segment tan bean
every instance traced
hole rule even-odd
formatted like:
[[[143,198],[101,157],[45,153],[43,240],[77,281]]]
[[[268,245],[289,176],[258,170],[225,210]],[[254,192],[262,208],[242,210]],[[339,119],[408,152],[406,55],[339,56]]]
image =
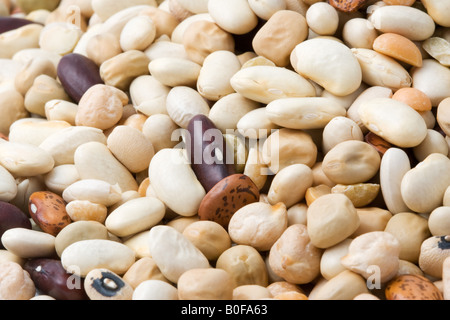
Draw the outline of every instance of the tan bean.
[[[164,85],[171,87],[181,86],[194,87],[197,83],[201,69],[200,65],[190,60],[182,58],[165,57],[161,57],[151,61],[148,66],[151,75]]]

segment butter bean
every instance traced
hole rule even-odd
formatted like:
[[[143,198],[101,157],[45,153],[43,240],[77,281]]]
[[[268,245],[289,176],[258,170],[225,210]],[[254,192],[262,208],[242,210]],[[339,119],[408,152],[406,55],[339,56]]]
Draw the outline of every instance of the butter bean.
[[[275,130],[280,127],[274,123],[269,119],[268,114],[266,108],[257,108],[250,111],[241,117],[238,121],[236,125],[239,133],[243,136],[250,139],[258,139],[268,137]]]
[[[102,63],[110,59],[119,54],[123,51],[121,47],[119,39],[114,34],[110,33],[101,33],[91,37],[87,42],[86,47],[86,56],[94,62],[97,66],[101,66]]]
[[[450,210],[449,206],[440,206],[432,211],[428,218],[428,227],[430,231],[432,236],[440,236],[450,234],[450,227],[448,218],[450,214]]]
[[[99,16],[102,21],[106,21],[107,20],[116,14],[121,12],[123,10],[131,7],[148,5],[151,6],[156,6],[156,0],[132,0],[128,2],[124,3],[118,3],[114,1],[106,0],[96,0],[92,2],[92,8],[95,14]]]
[[[124,165],[125,165],[130,172],[135,173],[147,170],[151,160],[155,152],[151,142],[140,130],[127,126],[116,126],[107,138],[107,146],[118,160]],[[135,155],[131,158],[129,155]]]
[[[228,249],[221,254],[217,260],[216,264],[216,268],[225,270],[231,275],[235,287],[243,285],[260,285],[264,287],[268,285],[268,272],[264,261],[260,253],[253,247],[246,245],[236,245]]]
[[[343,44],[329,39],[318,39],[304,41],[296,46],[291,54],[291,63],[295,71],[304,77],[312,80],[333,94],[340,96],[347,95],[355,91],[360,87],[362,79],[362,71],[357,59],[349,48]],[[331,58],[335,55],[342,57],[337,62]]]
[[[61,262],[66,271],[84,278],[91,270],[104,267],[120,275],[124,274],[135,261],[135,253],[125,245],[116,241],[99,239],[91,239],[87,240],[80,240],[66,247],[61,256]]]
[[[407,105],[399,101],[392,99],[381,98],[374,99],[362,104],[359,108],[359,114],[362,121],[367,128],[374,133],[383,138],[387,141],[399,147],[414,147],[420,144],[426,138],[427,132],[427,127],[423,118],[413,109]],[[396,125],[392,126],[391,121]]]
[[[136,255],[136,259],[140,259],[146,257],[151,257],[148,246],[147,241],[149,230],[145,230],[131,236],[127,237],[123,239],[123,243],[134,251]],[[110,235],[113,233],[109,233]]]
[[[16,75],[15,82],[15,86],[18,91],[23,95],[31,88],[36,77],[42,74],[45,74],[54,78],[56,78],[56,69],[54,63],[49,59],[37,56],[37,57],[29,60],[23,67],[20,72]]]
[[[101,223],[105,222],[108,212],[107,208],[104,204],[93,203],[87,200],[74,200],[67,204],[66,210],[72,221],[96,221]]]
[[[436,0],[423,0],[423,4],[426,9],[426,11],[428,14],[434,21],[437,24],[444,27],[449,27],[450,25],[450,21],[446,15],[445,16],[444,12],[449,9],[448,3],[444,1]]]
[[[449,277],[450,277],[449,273],[450,265],[450,258],[446,258],[446,260],[444,260],[443,267],[443,277],[442,275],[443,281],[443,295],[445,300],[449,300],[450,298],[450,281]]]
[[[323,129],[334,117],[342,117],[346,115],[346,111],[344,107],[338,103],[328,98],[322,97],[312,97],[310,98],[282,98],[271,102],[267,105],[266,110],[269,119],[274,123],[285,128],[306,130],[307,129]]]
[[[154,261],[151,257],[142,257],[137,260],[127,271],[123,276],[123,280],[130,284],[133,288],[137,289],[140,284],[146,281],[152,280],[157,281],[161,281],[166,283],[170,282],[164,277]],[[147,284],[144,284],[143,287],[147,287]],[[141,291],[142,288],[135,293],[138,295],[137,292]]]
[[[368,205],[374,201],[377,196],[380,189],[380,185],[373,183],[358,183],[360,184],[346,185],[338,184],[331,188],[331,193],[341,193],[347,196],[351,200],[353,204],[356,208],[363,207]]]
[[[449,135],[450,131],[450,120],[449,116],[450,112],[450,99],[448,98],[444,98],[439,104],[437,108],[437,114],[436,119],[440,127],[446,134],[447,135]]]
[[[147,280],[140,283],[135,289],[133,293],[132,300],[178,300],[178,289],[172,285],[164,281],[158,280]]]
[[[14,176],[7,170],[2,166],[0,166],[0,201],[4,201],[7,202],[15,198],[17,194],[18,191],[16,182]]]
[[[147,229],[149,229],[161,221],[165,213],[165,208],[163,203],[156,198],[150,197],[142,197],[144,198],[133,199],[128,201],[120,206],[109,214],[105,222],[105,225],[110,232],[120,237],[124,237],[136,234]]]
[[[320,258],[322,254],[322,250],[314,246],[309,238],[306,226],[300,224],[296,224],[287,228],[270,250],[269,255],[269,263],[273,271],[287,281],[296,284],[308,283],[319,275],[320,271]]]
[[[234,284],[231,276],[225,270],[213,268],[208,268],[206,269],[192,269],[188,270],[181,275],[178,282],[178,296],[180,300],[231,300],[233,295]]]
[[[226,250],[231,247],[231,240],[229,235],[225,229],[219,224],[213,221],[195,221],[184,228],[182,234],[198,248],[205,256],[209,260],[215,260]]]
[[[151,75],[164,85],[171,87],[182,86],[195,87],[200,73],[201,67],[200,65],[190,60],[182,58],[162,57],[153,60],[149,63],[148,67]]]
[[[419,213],[429,213],[436,208],[442,205],[443,198],[445,191],[450,183],[450,177],[447,173],[450,165],[450,161],[447,156],[437,153],[430,155],[418,165],[405,173],[401,182],[401,193],[404,203],[413,211]]]
[[[208,116],[210,110],[209,106],[202,96],[198,92],[192,88],[184,86],[180,86],[171,89],[167,97],[166,104],[167,111],[172,120],[180,127],[186,129],[189,123],[194,116],[201,114]]]
[[[50,153],[36,146],[24,143],[19,143],[7,142],[5,143],[0,143],[0,164],[12,174],[15,176],[29,177],[47,173],[53,169],[55,163]]]
[[[345,270],[329,280],[319,287],[319,283],[312,289],[317,292],[308,296],[309,300],[352,300],[357,296],[361,294],[366,294],[370,292],[367,288],[366,282],[364,278],[358,274],[349,270]]]
[[[201,201],[205,195],[205,190],[197,179],[186,157],[184,157],[183,150],[177,149],[164,149],[157,152],[150,163],[149,170],[149,177],[153,187],[159,199],[163,201],[168,207],[180,215],[185,216],[192,216],[197,214]],[[173,185],[173,181],[177,181],[177,185]],[[169,175],[173,175],[171,179]]]
[[[411,70],[411,74],[413,82],[412,87],[420,90],[426,94],[431,100],[433,106],[438,106],[444,99],[448,97],[450,91],[448,86],[450,83],[450,70],[433,59],[424,59],[423,62],[422,67]]]
[[[326,125],[323,130],[322,149],[325,154],[338,144],[343,141],[354,140],[363,141],[364,137],[361,129],[356,122],[349,118],[344,116],[337,116],[330,120]]]
[[[226,5],[221,1],[214,0],[208,2],[208,11],[219,26],[228,32],[238,35],[248,33],[256,27],[258,20],[256,14],[252,10],[248,2],[240,0],[234,0]]]
[[[137,182],[133,175],[129,172],[127,168],[116,159],[107,146],[99,142],[88,142],[78,147],[74,155],[74,163],[80,175],[80,179],[93,179],[102,180],[114,185],[118,183],[122,191],[137,190],[138,186]]]
[[[324,250],[320,260],[320,272],[323,277],[327,280],[329,280],[336,276],[343,271],[347,270],[341,263],[341,258],[345,256],[348,252],[348,248],[352,240],[348,238],[335,245]]]
[[[350,19],[344,23],[342,31],[342,38],[344,42],[348,47],[353,48],[359,48],[372,49],[374,41],[378,35],[377,31],[369,20],[361,17],[357,17]]]
[[[151,228],[148,239],[150,253],[152,257],[164,276],[173,283],[177,283],[184,272],[192,269],[203,268],[209,268],[210,266],[208,261],[201,251],[194,246],[191,242],[175,229],[171,227],[162,225]]]
[[[184,47],[181,43],[173,42],[170,38],[166,38],[163,36],[154,41],[144,52],[149,58],[151,62],[152,61],[159,58],[166,57],[178,58],[189,59],[186,51]]]
[[[47,258],[38,258],[29,260],[26,262],[23,268],[29,273],[31,278],[35,284],[40,293],[51,297],[56,300],[87,300],[88,298],[83,287],[84,280],[78,277],[68,274],[59,260]],[[72,289],[69,285],[73,283],[79,284],[79,288],[75,285]]]
[[[53,134],[46,138],[39,146],[42,149],[50,153],[53,157],[56,166],[67,164],[74,164],[74,154],[77,148],[81,145],[88,142],[96,141],[100,143],[106,144],[107,138],[100,129],[83,126],[72,126],[57,132],[57,134]]]
[[[376,231],[364,234],[357,237],[351,242],[348,250],[348,254],[341,258],[341,263],[348,269],[361,275],[366,279],[372,275],[373,271],[369,266],[378,266],[379,270],[380,282],[385,283],[394,277],[397,273],[399,266],[399,256],[401,248],[400,242],[390,233],[382,231]],[[383,248],[381,252],[379,248]]]
[[[78,241],[92,239],[99,239],[108,240],[108,231],[102,223],[94,221],[74,221],[59,232],[55,239],[55,248],[57,253],[60,258],[63,251],[70,245]]]
[[[142,133],[150,140],[154,148],[155,153],[165,148],[171,148],[175,146],[178,142],[172,140],[172,135],[175,130],[179,128],[177,124],[166,114],[155,114],[150,116],[145,122],[142,129]]]
[[[29,258],[37,258],[52,257],[55,253],[55,236],[44,232],[19,227],[10,229],[4,232],[1,238],[1,242],[6,249],[12,253],[22,258],[28,259]]]
[[[433,19],[427,14],[421,10],[413,7],[396,5],[392,6],[383,6],[378,8],[370,15],[369,19],[377,30],[383,33],[390,32],[399,34],[413,41],[421,41],[430,37],[435,32],[435,25]]]
[[[369,232],[376,231],[384,231],[388,222],[394,215],[389,211],[381,208],[375,207],[364,207],[360,208],[356,208],[359,217],[360,223],[359,227],[356,230],[349,238],[354,238],[358,236]]]
[[[62,85],[55,79],[44,74],[37,76],[34,81],[32,86],[27,92],[25,96],[24,104],[27,111],[31,113],[36,114],[43,117],[45,116],[45,105],[47,101],[55,99],[59,99],[69,101],[70,98],[65,91]]]
[[[67,54],[72,53],[83,33],[81,29],[71,23],[65,22],[54,22],[46,25],[41,32],[39,40],[39,44],[42,49],[59,54],[63,56]]]
[[[14,199],[9,202],[21,209],[24,213],[28,214],[28,203],[29,198],[33,192],[44,190],[46,188],[44,183],[42,180],[41,176],[37,176],[33,177],[22,177],[16,178],[16,181],[18,189],[17,195]]]
[[[234,288],[233,293],[233,300],[257,300],[261,299],[272,298],[272,296],[268,289],[264,287],[257,285],[245,285]]]
[[[309,28],[317,34],[325,36],[326,35],[334,35],[337,30],[339,22],[339,17],[337,12],[334,7],[327,3],[322,3],[316,2],[311,5],[308,9],[306,13],[306,20]]]
[[[3,109],[2,116],[0,119],[0,132],[4,134],[8,135],[10,130],[11,125],[17,120],[27,117],[29,114],[24,105],[24,98],[19,92],[14,89],[9,90],[4,90],[0,96],[0,102],[3,106],[2,111]]]
[[[151,116],[155,114],[167,114],[166,105],[166,100],[171,88],[163,84],[153,76],[149,75],[145,75],[136,78],[130,85],[130,92],[131,100],[136,110],[148,116]]]
[[[449,151],[449,147],[442,134],[432,129],[428,129],[427,135],[421,144],[413,148],[414,155],[418,161],[422,161],[428,156],[433,153],[440,153],[444,155],[448,155]]]
[[[293,97],[311,97],[315,95],[313,86],[301,75],[286,68],[266,66],[255,66],[242,69],[231,78],[230,82],[235,91],[247,98],[258,102],[267,104],[277,99]]]
[[[138,50],[143,51],[148,48],[155,39],[156,35],[156,26],[152,19],[149,17],[142,15],[129,20],[122,30],[120,37],[120,44],[123,51],[134,50]]]
[[[375,149],[368,144],[364,142],[356,140],[348,140],[338,144],[325,155],[322,164],[322,168],[327,177],[334,182],[340,184],[353,184],[365,182],[375,176],[379,168],[381,159],[378,153]]]
[[[39,48],[39,38],[40,34],[44,27],[38,24],[32,23],[14,29],[3,33],[0,39],[0,58],[5,59],[10,59],[18,52],[25,49],[34,48]]]
[[[50,121],[63,121],[75,126],[75,120],[78,107],[76,104],[69,101],[58,99],[54,99],[49,101],[45,105],[45,117]]]
[[[266,23],[261,27],[255,35],[252,41],[252,45],[255,51],[258,55],[266,57],[278,66],[285,67],[289,64],[290,58],[290,54],[296,45],[306,40],[308,27],[305,17],[300,13],[290,10],[279,9],[268,18]],[[261,1],[252,1],[248,3],[251,5],[252,2],[256,4]]]
[[[58,64],[57,73],[59,80],[67,93],[77,104],[86,91],[91,87],[97,84],[102,84],[103,80],[100,76],[99,69],[95,62],[83,55],[76,53],[72,53],[63,57]]]
[[[23,269],[20,265],[14,262],[4,262],[0,264],[1,268],[0,279],[1,288],[0,293],[0,299],[5,300],[28,300],[32,298],[36,293],[36,289],[35,285],[30,277],[29,273]]]
[[[287,227],[287,215],[286,206],[282,203],[272,205],[260,202],[256,202],[247,205],[236,211],[231,218],[228,227],[228,231],[232,240],[237,244],[251,246],[259,251],[268,251],[279,238]]]

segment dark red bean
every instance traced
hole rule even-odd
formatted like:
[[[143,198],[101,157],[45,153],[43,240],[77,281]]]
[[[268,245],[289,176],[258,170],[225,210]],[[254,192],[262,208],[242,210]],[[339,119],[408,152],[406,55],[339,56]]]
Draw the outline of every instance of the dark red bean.
[[[58,65],[57,72],[58,77],[67,94],[77,103],[79,103],[80,99],[88,89],[97,84],[104,84],[104,83],[100,75],[99,67],[90,59],[83,55],[75,53],[71,53],[62,57]]]
[[[29,260],[25,263],[23,268],[28,272],[36,287],[42,294],[51,296],[57,300],[88,300],[84,287],[84,279],[66,272],[62,265],[60,260],[43,258]]]
[[[189,137],[187,137],[187,146],[188,160],[190,158],[191,166],[197,178],[204,188],[207,193],[210,190],[220,181],[231,174],[235,174],[234,158],[234,154],[227,155],[226,142],[221,132],[207,116],[203,115],[196,115],[190,121],[188,127]]]
[[[6,17],[0,17],[0,34],[17,29],[26,25],[32,24],[36,24],[36,22],[26,19],[22,18]]]
[[[17,207],[11,204],[6,202],[0,201],[0,239],[3,234],[6,231],[13,228],[22,228],[31,229],[32,227],[29,217],[21,210]],[[0,249],[4,249],[4,248],[0,241]]]

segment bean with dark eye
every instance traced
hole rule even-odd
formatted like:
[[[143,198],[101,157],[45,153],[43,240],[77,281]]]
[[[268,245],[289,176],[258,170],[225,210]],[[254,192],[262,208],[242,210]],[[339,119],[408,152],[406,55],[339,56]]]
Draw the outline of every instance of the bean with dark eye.
[[[87,294],[91,300],[132,300],[133,288],[127,283],[117,274],[107,269],[93,269],[86,275],[84,284],[85,290]]]

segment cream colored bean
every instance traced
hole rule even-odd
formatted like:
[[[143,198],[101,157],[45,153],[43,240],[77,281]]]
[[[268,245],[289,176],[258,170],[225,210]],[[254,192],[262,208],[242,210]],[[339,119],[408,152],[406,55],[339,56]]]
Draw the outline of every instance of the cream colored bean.
[[[247,98],[262,103],[267,104],[277,99],[293,97],[313,97],[315,93],[313,86],[301,75],[286,68],[267,66],[255,66],[242,69],[233,76],[230,81],[231,85],[235,91]]]
[[[29,199],[32,193],[40,191],[45,190],[46,187],[43,181],[41,176],[37,176],[33,177],[22,177],[16,178],[17,188],[18,186],[18,191],[16,197],[9,202],[21,209],[24,213],[29,214]]]
[[[205,191],[196,177],[189,163],[185,157],[183,150],[179,149],[163,149],[156,153],[151,162],[149,168],[149,177],[153,187],[159,199],[165,203],[168,207],[180,215],[185,216],[192,216],[196,214],[202,200],[205,195]],[[177,180],[176,184],[172,183]]]
[[[64,165],[56,166],[48,173],[44,177],[44,182],[47,188],[51,191],[58,194],[62,194],[64,190],[74,183],[80,179],[79,174],[76,168],[73,164]]]
[[[321,248],[327,248],[335,245],[349,236],[360,226],[360,220],[356,209],[350,200],[344,194],[328,194],[320,197],[310,204],[307,213],[307,226],[309,235],[311,239],[311,243],[315,246]]]
[[[21,265],[17,264],[18,263],[8,261],[6,262],[0,263],[1,270],[0,277],[0,281],[1,285],[0,290],[0,300],[29,300],[36,295],[36,289],[35,285],[28,272],[23,269]]]
[[[154,279],[156,280],[147,280],[142,282],[135,288],[133,293],[132,300],[178,300],[178,289],[174,286],[164,281]]]
[[[440,206],[432,211],[428,218],[428,227],[430,231],[432,236],[441,236],[450,234],[450,225],[449,221],[450,213],[450,206]]]
[[[108,231],[105,226],[101,223],[94,221],[78,221],[70,224],[59,232],[55,239],[55,250],[59,257],[60,257],[65,248],[74,243],[78,241],[92,239],[99,239],[108,240]]]
[[[286,9],[286,5],[285,1],[279,0],[266,0],[262,1],[254,0],[250,0],[249,3],[250,7],[255,14],[260,18],[264,20],[268,20],[270,19],[272,15],[281,10],[285,10]]]
[[[215,260],[226,250],[231,247],[231,240],[229,235],[225,229],[219,224],[213,221],[194,221],[194,222],[186,226],[182,232],[182,234],[198,248],[205,256],[209,261]]]
[[[322,169],[329,179],[338,184],[353,184],[365,182],[375,176],[379,168],[381,160],[380,156],[376,150],[368,144],[364,142],[356,140],[348,140],[338,144],[329,151],[325,156],[322,163]]]
[[[162,57],[153,60],[149,63],[148,67],[151,75],[164,85],[171,87],[184,86],[191,87],[195,87],[200,74],[201,66],[198,64],[190,60],[182,58]]]
[[[100,67],[100,75],[106,85],[108,85],[127,92],[131,84],[134,79],[140,76],[149,74],[148,67],[150,60],[142,51],[134,50],[129,50],[103,62]]]
[[[18,92],[19,92],[24,96],[30,88],[31,88],[36,77],[42,74],[45,74],[54,78],[56,78],[56,69],[54,63],[50,59],[38,56],[31,59],[26,63],[18,74],[15,78],[15,86]]]
[[[218,129],[225,133],[229,130],[233,130],[237,129],[237,125],[242,117],[251,111],[261,107],[261,106],[258,102],[245,98],[241,94],[237,93],[231,93],[221,98],[216,102],[213,105],[210,110],[209,117],[214,123]]]
[[[12,174],[17,177],[29,177],[44,174],[50,172],[53,168],[55,163],[50,153],[40,148],[30,144],[22,143],[4,142],[6,143],[0,143],[0,164]]]
[[[74,159],[74,163],[78,170],[81,179],[95,179],[102,180],[114,185],[118,183],[122,191],[134,190],[138,189],[137,181],[124,165],[119,162],[109,150],[107,146],[99,142],[88,142],[78,147],[75,152]]]
[[[300,163],[312,167],[317,159],[317,148],[310,134],[300,130],[296,130],[283,128],[270,135],[268,139],[264,143],[261,156],[262,156],[263,163],[267,164],[272,172],[276,174],[280,170],[292,164]]]
[[[448,157],[438,153],[430,155],[418,165],[407,172],[403,177],[401,184],[401,193],[404,203],[413,211],[419,213],[429,213],[436,208],[442,205],[443,197],[447,188],[450,184],[450,160]]]
[[[443,197],[443,205],[446,206],[450,206],[450,185],[446,190]]]
[[[303,98],[282,98],[271,102],[267,105],[266,110],[268,118],[274,123],[285,128],[305,130],[310,129],[323,129],[334,117],[342,117],[346,115],[346,111],[343,106],[331,99],[323,97],[307,97]]]
[[[67,101],[71,101],[68,95],[65,91],[63,87],[57,80],[49,76],[42,74],[35,78],[32,86],[27,92],[25,96],[24,104],[27,111],[43,117],[45,117],[45,104],[49,101],[55,99],[59,99]]]
[[[12,253],[24,259],[52,257],[55,253],[55,237],[47,233],[40,231],[21,228],[12,228],[4,232],[1,238],[1,242],[6,249]]]
[[[114,87],[108,85],[98,84],[88,89],[79,102],[75,120],[77,126],[87,126],[97,128],[103,130],[109,129],[119,122],[123,114],[123,108],[128,102],[128,96],[122,91]]]
[[[184,34],[187,29],[194,23],[198,21],[204,21],[215,22],[209,13],[199,13],[201,14],[196,14],[189,17],[180,22],[175,28],[172,33],[171,38],[172,42],[179,44],[183,43]]]
[[[335,245],[324,250],[320,262],[320,271],[322,276],[327,280],[329,280],[336,276],[343,271],[347,270],[341,263],[341,258],[345,256],[348,252],[349,245],[353,240],[348,238]]]
[[[240,70],[241,64],[237,56],[232,52],[223,50],[219,50],[212,53],[205,58],[204,62],[199,74],[197,84],[196,83],[197,90],[203,97],[211,101],[217,101],[227,95],[235,92],[230,83],[231,78]]]
[[[125,3],[117,3],[116,1],[104,0],[93,0],[92,3],[92,8],[95,14],[99,16],[102,21],[105,21],[116,14],[119,13],[125,9],[136,6],[147,5],[156,7],[156,0],[135,0],[129,1]]]
[[[211,268],[201,269],[203,268],[189,269],[181,275],[178,282],[178,296],[180,300],[231,300],[233,295],[234,284],[231,276],[225,271],[221,269]]]
[[[156,35],[156,25],[150,17],[144,16],[138,16],[128,21],[122,30],[120,37],[120,44],[123,51],[136,50],[143,51],[149,47],[155,39]]]
[[[445,132],[447,136],[450,134],[450,98],[446,98],[440,102],[437,108],[437,115],[436,119],[441,129]]]
[[[77,112],[78,105],[69,101],[58,99],[54,99],[49,101],[45,103],[45,117],[50,121],[65,121],[75,127],[75,120]]]
[[[136,255],[136,259],[140,259],[148,257],[152,257],[151,256],[148,246],[148,236],[149,230],[145,230],[145,231],[140,232],[124,239],[123,244],[124,244],[134,251]],[[164,278],[163,275],[162,278]]]
[[[162,225],[151,228],[148,239],[150,253],[152,257],[164,276],[173,283],[177,283],[183,273],[191,269],[204,268],[209,268],[210,266],[208,261],[201,251],[194,246],[190,241],[174,228]]]
[[[2,166],[0,164],[0,201],[3,201],[8,202],[16,197],[18,190],[16,182],[14,176],[10,174],[8,170],[7,170]]]
[[[442,134],[432,129],[428,129],[427,135],[421,144],[413,148],[413,152],[416,158],[419,162],[424,160],[428,156],[433,153],[440,153],[444,155],[448,155],[449,151],[449,147]]]
[[[273,297],[269,290],[265,287],[264,287],[257,285],[245,285],[234,288],[233,293],[233,300],[254,300],[269,299]]]
[[[445,98],[449,97],[450,93],[449,84],[450,86],[450,70],[433,59],[424,59],[423,62],[422,67],[411,70],[411,74],[413,82],[412,87],[420,90],[426,94],[431,100],[433,106],[438,106]]]
[[[108,213],[108,209],[105,205],[91,202],[86,200],[74,200],[67,204],[66,207],[67,214],[68,214],[72,221],[94,221],[104,223]]]
[[[446,258],[444,261],[443,266],[443,273],[442,277],[443,283],[443,295],[445,300],[450,300],[450,258]]]
[[[339,18],[338,13],[334,7],[327,3],[320,2],[316,2],[309,7],[306,13],[306,18],[308,26],[311,30],[319,35],[325,36],[328,35],[334,35],[337,30],[339,22]]]
[[[427,219],[424,218],[414,213],[408,212],[403,212],[395,215],[389,220],[384,231],[392,234],[400,242],[400,248],[399,259],[409,261],[413,263],[417,263],[419,258],[421,245],[424,240],[431,236],[428,226]]]
[[[298,284],[302,284],[310,282],[318,276],[320,272],[320,259],[323,251],[312,244],[308,234],[306,226],[300,224],[296,224],[287,228],[270,250],[269,255],[269,263],[274,273],[291,283]]]
[[[364,234],[353,239],[348,249],[348,254],[341,259],[341,263],[348,269],[361,275],[367,279],[372,275],[374,271],[373,266],[376,266],[380,282],[385,283],[394,277],[397,273],[399,266],[399,256],[401,248],[400,242],[390,233],[382,231],[376,231]]]
[[[83,200],[90,201],[94,203],[102,204],[108,207],[118,202],[121,198],[122,191],[117,183],[113,185],[107,182],[102,180],[92,179],[85,179],[74,182],[66,188],[63,193],[63,197],[66,202],[71,202],[77,200]]]
[[[373,43],[378,34],[372,23],[367,19],[360,17],[356,17],[349,20],[344,24],[342,32],[342,37],[344,42],[348,47],[353,48],[358,48],[373,49]]]
[[[364,103],[359,107],[359,115],[366,128],[387,141],[399,147],[414,147],[423,142],[427,135],[427,127],[425,122],[419,113],[404,103],[388,98],[377,98]]]
[[[230,236],[234,243],[242,245],[247,245],[251,246],[259,251],[268,251],[280,237],[287,227],[287,215],[286,206],[282,203],[272,205],[261,202],[256,202],[243,207],[234,213],[229,222],[228,231]]]
[[[210,110],[209,106],[203,98],[197,91],[190,87],[180,86],[171,89],[167,97],[166,104],[168,114],[175,123],[182,128],[186,129],[188,125],[190,120],[196,115],[201,114],[208,115]]]
[[[450,27],[450,21],[448,16],[443,13],[447,12],[450,8],[449,5],[450,4],[445,1],[439,0],[424,0],[423,3],[429,16],[431,16],[435,23],[441,26],[446,27]]]
[[[118,160],[132,173],[137,173],[148,169],[151,160],[155,153],[152,143],[140,130],[127,126],[116,126],[107,138],[107,146]]]
[[[343,44],[333,40],[316,38],[304,41],[296,46],[291,55],[291,63],[295,71],[304,77],[312,80],[333,94],[340,96],[348,95],[355,91],[360,87],[362,80],[362,73],[361,68],[357,59],[349,48]],[[336,60],[331,57],[339,55],[340,59]]]
[[[268,200],[270,204],[275,205],[280,202],[284,203],[287,208],[289,208],[293,205],[303,200],[307,189],[313,185],[313,176],[311,168],[303,164],[295,164],[284,168],[277,173],[272,181],[268,194]]]
[[[100,33],[93,36],[87,41],[86,46],[86,56],[96,63],[99,66],[106,61],[121,53],[122,53],[120,42],[118,37],[111,33]]]
[[[226,4],[222,1],[216,0],[210,0],[208,3],[208,11],[212,17],[220,27],[228,32],[235,34],[244,34],[249,32],[256,27],[258,20],[256,14],[252,10],[248,2],[241,0],[232,0]]]
[[[26,260],[26,259],[20,257],[12,253],[5,249],[0,249],[0,263],[9,262],[14,262],[19,264],[19,265],[23,266]]]
[[[216,264],[216,268],[225,270],[231,275],[235,287],[243,285],[250,285],[254,284],[264,286],[268,286],[268,272],[264,260],[259,252],[253,247],[246,245],[235,245],[223,252],[217,260]]]
[[[123,276],[124,281],[130,284],[133,288],[137,288],[139,284],[145,281],[150,280],[159,280],[164,282],[169,283],[169,282],[162,274],[151,257],[138,258],[138,259],[127,271]]]
[[[329,280],[318,284],[313,288],[314,295],[312,291],[309,296],[309,300],[352,300],[357,296],[361,294],[365,294],[369,293],[366,283],[365,279],[358,274],[349,270],[345,270]]]
[[[273,131],[279,128],[279,126],[272,122],[268,117],[267,113],[266,108],[258,108],[248,112],[239,119],[236,126],[240,134],[245,137],[252,139],[259,139],[264,138],[270,136]]]
[[[26,49],[35,48],[39,48],[39,40],[40,34],[44,27],[38,24],[31,24],[3,33],[0,39],[0,59],[10,59],[17,53],[22,50]]]
[[[178,58],[189,59],[185,49],[181,43],[177,43],[169,40],[171,38],[163,39],[160,38],[155,40],[155,42],[148,47],[144,52],[149,58],[151,62],[152,61],[159,58],[166,57]]]
[[[18,120],[26,117],[30,114],[28,112],[25,108],[23,96],[19,92],[14,89],[6,90],[2,90],[2,94],[0,96],[0,103],[3,107],[2,116],[0,119],[0,132],[4,134],[9,134],[10,128],[13,123]]]
[[[78,27],[71,23],[65,22],[54,22],[45,25],[45,26],[41,32],[39,40],[39,44],[42,49],[59,54],[63,56],[67,54],[72,53],[83,33],[83,31]]]
[[[404,36],[413,41],[421,41],[430,37],[435,32],[435,25],[433,19],[427,14],[421,10],[413,7],[396,5],[398,6],[385,6],[377,8],[370,16],[369,19],[377,30],[383,33],[390,32],[396,33]]]
[[[412,80],[410,75],[406,69],[398,62],[392,58],[377,52],[375,50],[362,48],[353,48],[352,51],[355,56],[358,60],[360,64],[362,72],[362,80],[366,83],[372,86],[380,86],[387,87],[393,90],[397,90],[401,88],[412,86]]]
[[[107,139],[102,130],[96,128],[81,126],[74,126],[62,130],[57,133],[50,136],[43,141],[39,146],[41,148],[50,153],[54,157],[55,165],[70,164],[74,164],[74,153],[79,146],[87,142],[96,141],[100,143],[106,144]]]
[[[74,243],[65,248],[61,255],[61,262],[66,271],[79,276],[84,277],[92,270],[98,268],[106,268],[122,276],[135,261],[135,253],[125,245],[116,241],[100,239],[89,239],[87,240],[81,240]]]
[[[259,190],[260,190],[264,187],[267,180],[267,175],[268,169],[267,164],[263,161],[261,152],[257,146],[249,147],[247,161],[244,168],[244,174],[251,178]]]
[[[18,52],[12,57],[12,61],[17,62],[19,62],[21,65],[29,63],[29,61],[33,59],[38,57],[46,59],[48,59],[54,63],[55,69],[57,68],[58,64],[62,57],[58,54],[46,51],[40,48],[30,48],[26,49],[23,49]]]
[[[337,116],[330,120],[328,124],[324,128],[323,132],[322,147],[322,151],[326,154],[339,143],[344,141],[353,140],[363,141],[364,137],[361,129],[356,122],[349,118],[344,116]]]
[[[68,122],[62,121],[37,121],[30,119],[30,121],[23,119],[23,121],[18,121],[13,124],[10,128],[9,141],[11,142],[31,144],[37,146],[39,146],[45,139],[51,135],[62,131],[62,130],[71,126]]]
[[[167,114],[166,105],[166,100],[171,88],[163,84],[153,76],[149,75],[145,75],[137,78],[130,84],[130,92],[131,100],[136,110],[148,116],[156,114]]]
[[[389,220],[392,218],[393,214],[387,210],[381,208],[375,207],[365,207],[361,208],[357,208],[357,213],[359,217],[360,223],[359,227],[356,230],[349,238],[354,238],[358,236],[369,232],[376,231],[384,231]]]
[[[155,153],[165,148],[171,148],[175,146],[178,142],[172,140],[172,135],[175,130],[179,128],[177,124],[166,114],[154,114],[149,117],[145,122],[142,129],[143,134],[150,140],[154,148]]]
[[[159,199],[152,197],[141,197],[143,198],[133,199],[128,201],[110,213],[105,222],[105,226],[107,227],[108,231],[120,237],[125,237],[130,236],[151,228],[161,221],[165,214],[165,206]]]
[[[285,67],[289,65],[291,52],[296,46],[307,38],[308,30],[308,26],[304,15],[294,11],[282,9],[274,13],[258,31],[252,41],[252,45],[256,54],[267,58],[278,66]],[[257,2],[261,3],[261,1],[253,1]]]
[[[429,55],[435,59],[441,64],[447,67],[450,66],[450,43],[446,39],[439,37],[431,37],[423,42],[422,47]]]
[[[306,221],[307,211],[308,206],[303,202],[298,203],[292,206],[287,210],[288,220],[288,226],[290,226],[294,224],[302,224],[306,225]]]

